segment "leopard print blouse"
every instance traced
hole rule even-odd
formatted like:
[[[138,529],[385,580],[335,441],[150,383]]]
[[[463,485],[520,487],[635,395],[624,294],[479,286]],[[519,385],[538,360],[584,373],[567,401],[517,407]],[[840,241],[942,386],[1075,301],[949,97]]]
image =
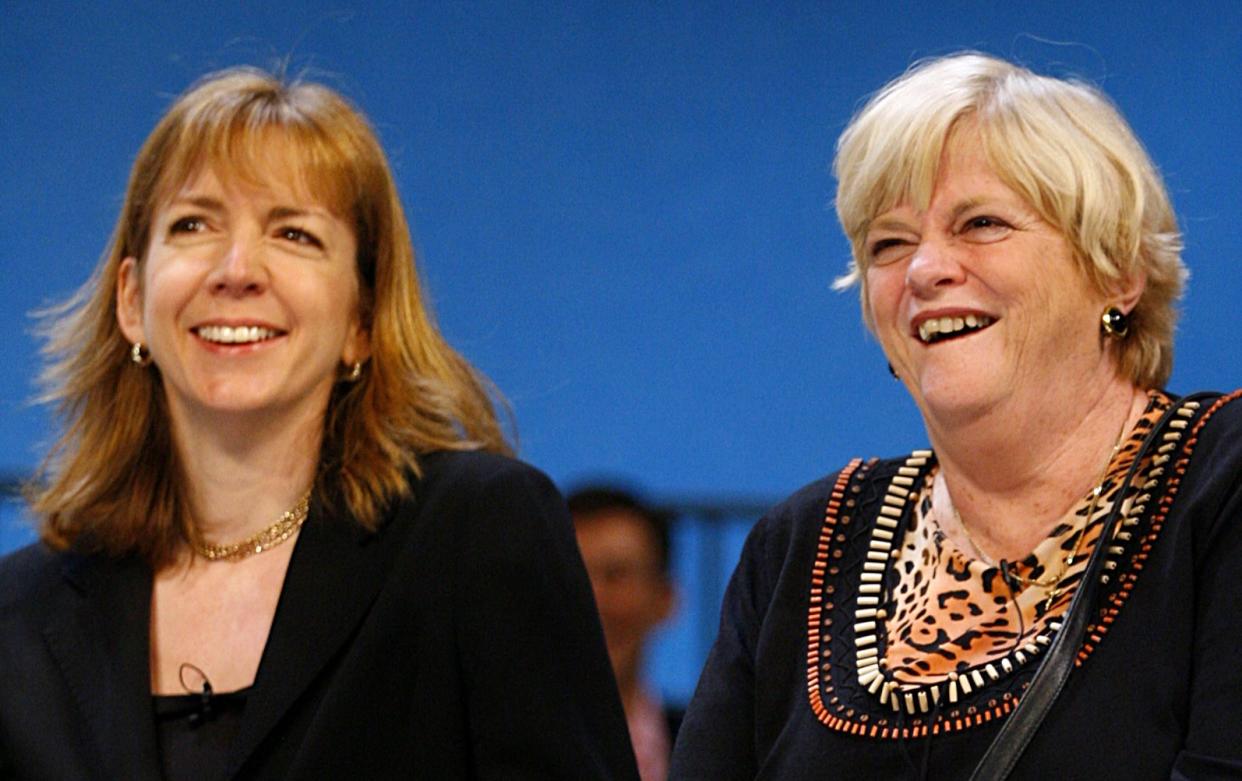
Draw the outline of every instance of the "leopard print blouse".
[[[887,641],[884,662],[901,692],[956,678],[970,669],[1000,664],[1003,671],[1028,661],[1015,653],[1045,635],[1067,610],[1106,520],[1117,500],[1120,485],[1150,429],[1169,404],[1164,398],[1151,400],[1140,420],[1107,464],[1099,498],[1093,502],[1090,494],[1083,496],[1032,553],[1001,571],[998,565],[974,557],[956,547],[942,531],[932,509],[932,489],[937,469],[933,467],[925,476],[894,565],[900,575],[886,626]]]
[[[808,698],[817,718],[831,729],[882,738],[907,738],[968,729],[1008,714],[1019,701],[1072,600],[1110,512],[1120,503],[1121,522],[1107,545],[1101,606],[1077,658],[1081,665],[1103,639],[1138,577],[1176,487],[1175,464],[1168,464],[1195,408],[1179,409],[1161,443],[1150,451],[1123,493],[1122,484],[1145,438],[1173,400],[1153,391],[1143,415],[1110,462],[1090,518],[1091,496],[1084,497],[1028,556],[1002,569],[958,549],[943,533],[932,514],[931,491],[937,468],[933,453],[918,450],[888,474],[873,474],[881,463],[855,461],[839,475],[829,502],[812,573],[808,623]]]

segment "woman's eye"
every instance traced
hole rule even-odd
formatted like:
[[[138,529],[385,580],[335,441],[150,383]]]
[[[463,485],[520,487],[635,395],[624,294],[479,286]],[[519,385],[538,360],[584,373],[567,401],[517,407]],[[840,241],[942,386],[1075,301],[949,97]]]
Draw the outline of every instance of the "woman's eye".
[[[323,243],[313,234],[300,228],[292,227],[286,227],[279,230],[279,234],[280,238],[296,243],[323,249]]]
[[[873,242],[870,247],[870,253],[873,260],[878,263],[881,263],[895,259],[899,256],[898,248],[906,244],[904,240],[897,238],[885,238]]]
[[[972,218],[966,222],[963,228],[963,232],[975,230],[982,231],[992,231],[1007,230],[1012,226],[998,218],[984,215]]]
[[[169,234],[190,233],[194,233],[202,231],[206,227],[205,222],[202,218],[194,216],[188,216],[177,219],[173,222],[169,229]]]

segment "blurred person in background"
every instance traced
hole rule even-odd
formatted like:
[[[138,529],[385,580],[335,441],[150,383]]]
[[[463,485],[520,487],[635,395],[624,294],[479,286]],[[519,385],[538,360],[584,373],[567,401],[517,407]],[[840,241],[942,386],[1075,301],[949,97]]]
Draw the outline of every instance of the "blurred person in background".
[[[643,680],[646,644],[654,631],[673,613],[676,597],[670,574],[670,533],[668,516],[645,503],[636,494],[612,485],[591,485],[569,493],[568,503],[579,545],[596,598],[611,663],[616,676],[642,781],[662,781],[667,777],[668,759],[682,715],[681,710],[665,708],[656,692]]]
[[[387,160],[369,124],[342,96],[320,85],[237,68],[207,77],[174,102],[138,153],[113,239],[95,273],[69,302],[46,313],[46,396],[60,414],[61,432],[32,491],[42,540],[0,560],[0,777],[26,779],[417,778],[438,779],[633,779],[636,772],[587,579],[562,498],[544,474],[511,458],[485,379],[443,340],[420,293],[409,231]]]
[[[1090,85],[1041,75],[989,55],[962,53],[921,63],[874,95],[849,124],[838,143],[836,209],[853,254],[843,286],[859,285],[863,319],[922,415],[930,446],[893,459],[855,460],[772,509],[752,530],[726,594],[719,632],[679,734],[672,771],[676,779],[995,779],[1006,778],[1210,779],[1242,777],[1242,664],[1242,393],[1169,393],[1176,303],[1185,278],[1178,224],[1160,175],[1131,129],[1108,99]]]

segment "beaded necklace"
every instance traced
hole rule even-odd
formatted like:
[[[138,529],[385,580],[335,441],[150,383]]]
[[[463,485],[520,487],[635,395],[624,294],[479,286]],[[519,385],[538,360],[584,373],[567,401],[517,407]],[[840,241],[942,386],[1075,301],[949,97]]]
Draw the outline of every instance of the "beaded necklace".
[[[209,561],[228,560],[237,561],[276,547],[286,541],[300,529],[308,516],[311,491],[309,489],[292,508],[287,510],[271,525],[251,536],[238,542],[226,544],[210,544],[197,539],[191,539],[190,544],[196,553]]]

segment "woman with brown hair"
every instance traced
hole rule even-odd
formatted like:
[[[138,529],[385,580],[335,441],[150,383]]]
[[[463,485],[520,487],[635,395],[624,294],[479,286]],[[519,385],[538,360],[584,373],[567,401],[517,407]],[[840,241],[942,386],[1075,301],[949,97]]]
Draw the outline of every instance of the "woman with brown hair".
[[[679,734],[671,776],[680,779],[1106,778],[1127,779],[1219,778],[1242,776],[1242,678],[1236,652],[1242,641],[1242,406],[1237,393],[1176,396],[1164,390],[1172,365],[1174,306],[1185,277],[1178,224],[1158,172],[1122,117],[1102,93],[1082,83],[1047,77],[991,56],[964,53],[922,63],[878,92],[849,124],[838,144],[836,209],[854,254],[842,287],[859,284],[863,318],[922,415],[930,445],[893,459],[857,459],[776,506],[752,531],[725,599],[720,631]]]
[[[310,82],[286,84],[261,72],[238,68],[208,77],[175,102],[138,153],[113,241],[91,280],[66,304],[46,314],[46,399],[55,403],[64,426],[32,495],[43,540],[0,561],[0,776],[27,778],[215,778],[381,777],[631,778],[635,771],[589,588],[561,499],[546,477],[511,458],[484,379],[442,340],[420,294],[408,229],[383,150],[363,117],[335,92]]]

